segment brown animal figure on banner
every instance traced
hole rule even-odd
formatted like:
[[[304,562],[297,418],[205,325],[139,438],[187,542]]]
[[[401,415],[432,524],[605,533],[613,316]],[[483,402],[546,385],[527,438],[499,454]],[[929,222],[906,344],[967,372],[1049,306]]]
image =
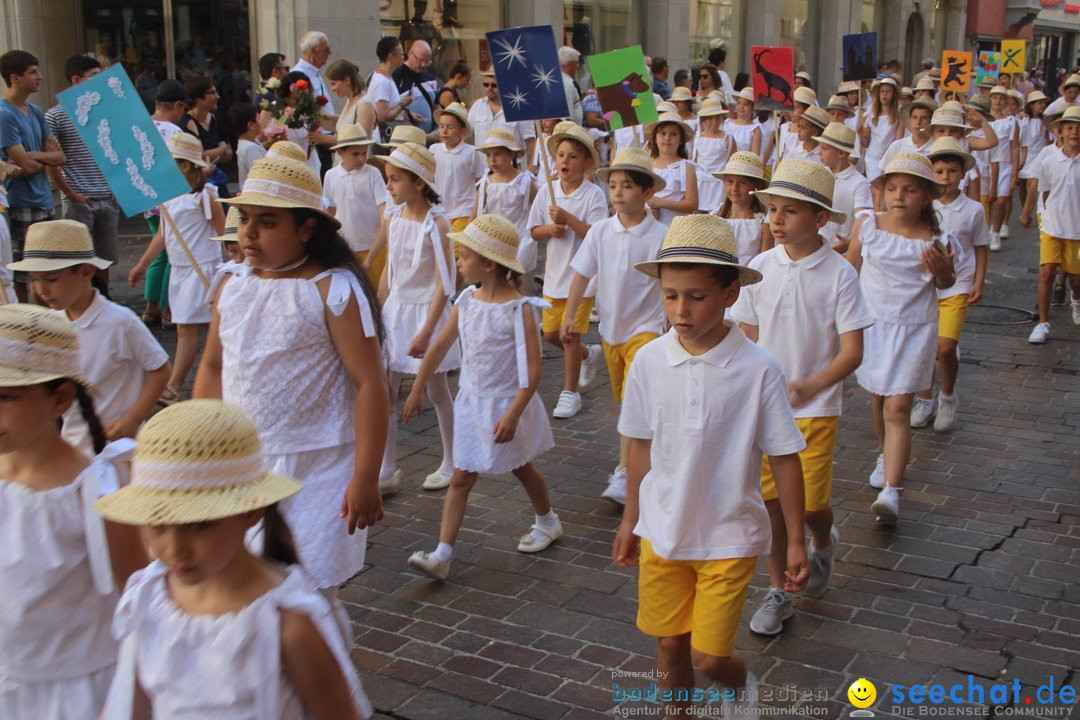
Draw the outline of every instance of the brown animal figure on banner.
[[[768,90],[764,97],[771,98],[774,90],[780,93],[780,102],[786,106],[793,106],[793,100],[791,92],[791,86],[785,78],[767,69],[761,61],[761,59],[770,49],[766,48],[753,55],[753,61],[755,66],[756,72],[763,77]]]
[[[619,115],[623,127],[629,127],[638,124],[637,107],[641,105],[638,95],[651,92],[651,87],[642,77],[639,73],[635,72],[626,76],[618,83],[596,87],[598,98],[603,111],[603,118],[609,122],[614,115]]]

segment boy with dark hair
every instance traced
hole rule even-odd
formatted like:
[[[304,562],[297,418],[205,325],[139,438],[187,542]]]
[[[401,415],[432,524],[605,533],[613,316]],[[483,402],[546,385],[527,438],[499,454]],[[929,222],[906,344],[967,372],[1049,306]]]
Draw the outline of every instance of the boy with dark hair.
[[[247,103],[236,103],[229,109],[228,118],[228,124],[231,131],[238,139],[236,153],[237,159],[239,183],[241,190],[249,170],[255,162],[266,155],[266,150],[258,141],[261,129],[257,119],[258,113],[254,105]]]

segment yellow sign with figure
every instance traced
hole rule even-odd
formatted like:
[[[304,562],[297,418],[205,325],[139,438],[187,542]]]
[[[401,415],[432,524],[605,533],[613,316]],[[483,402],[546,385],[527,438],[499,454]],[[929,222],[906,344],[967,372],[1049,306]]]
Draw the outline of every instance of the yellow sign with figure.
[[[1021,39],[1015,39],[1011,40],[1002,40],[1001,45],[1001,72],[1006,73],[1014,73],[1023,72],[1026,66],[1026,41]]]
[[[941,91],[946,92],[956,91],[965,92],[970,88],[971,77],[973,69],[972,53],[968,51],[959,51],[945,50],[943,53]]]

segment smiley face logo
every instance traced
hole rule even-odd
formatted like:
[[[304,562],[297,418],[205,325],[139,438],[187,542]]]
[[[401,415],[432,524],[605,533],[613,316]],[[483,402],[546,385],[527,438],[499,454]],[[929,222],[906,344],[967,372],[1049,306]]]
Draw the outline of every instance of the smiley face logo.
[[[876,689],[874,685],[864,678],[860,678],[849,687],[847,695],[851,704],[858,708],[866,708],[873,704],[876,699]]]

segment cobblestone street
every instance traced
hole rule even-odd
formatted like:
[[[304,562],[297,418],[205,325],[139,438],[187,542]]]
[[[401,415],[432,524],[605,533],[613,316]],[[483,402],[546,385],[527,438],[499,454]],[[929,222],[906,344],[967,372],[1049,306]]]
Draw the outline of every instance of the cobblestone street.
[[[866,483],[877,453],[867,395],[848,380],[836,458],[833,500],[840,537],[834,581],[822,599],[801,598],[783,633],[773,639],[753,635],[745,625],[768,584],[761,561],[736,645],[783,717],[841,718],[851,710],[846,688],[861,676],[877,685],[876,713],[920,717],[926,706],[893,703],[894,685],[962,684],[965,699],[970,685],[1021,684],[1003,703],[987,688],[972,695],[999,716],[1038,707],[1047,690],[1080,684],[1080,331],[1066,308],[1053,308],[1051,338],[1043,347],[1027,343],[1037,279],[1038,236],[1014,220],[1012,238],[990,258],[986,304],[970,313],[961,346],[959,427],[948,435],[917,429],[896,530],[879,530],[869,509],[874,493]],[[610,544],[620,515],[617,507],[598,497],[617,458],[616,412],[605,370],[583,395],[585,409],[573,420],[552,420],[557,447],[538,460],[566,532],[560,541],[535,557],[516,552],[516,542],[533,521],[526,495],[513,477],[482,477],[474,490],[448,581],[436,584],[405,567],[410,552],[435,547],[443,493],[422,491],[420,484],[442,456],[432,411],[399,433],[400,465],[406,472],[401,492],[386,498],[386,518],[369,533],[368,567],[340,592],[354,622],[356,645],[353,655],[369,695],[380,714],[412,720],[539,718],[545,720],[662,715],[656,704],[614,700],[622,691],[647,688],[654,665],[655,642],[636,629],[636,569],[620,570],[610,562]],[[113,287],[121,300],[141,312],[141,298],[121,280],[147,238],[128,236]],[[562,357],[547,353],[541,394],[551,408],[561,386]],[[156,331],[171,353],[176,333]],[[123,226],[142,233],[141,220]],[[716,703],[702,713],[720,713]]]

